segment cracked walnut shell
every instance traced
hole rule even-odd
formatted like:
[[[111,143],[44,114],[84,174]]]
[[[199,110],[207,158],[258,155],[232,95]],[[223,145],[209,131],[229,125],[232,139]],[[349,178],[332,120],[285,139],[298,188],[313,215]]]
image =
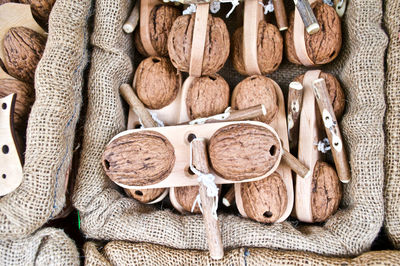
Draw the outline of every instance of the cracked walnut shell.
[[[209,15],[208,18],[202,66],[202,75],[210,75],[219,71],[224,65],[229,55],[230,40],[229,39],[229,33],[223,19]],[[185,72],[189,72],[193,33],[195,18],[195,14],[190,15],[184,15],[177,18],[174,23],[168,38],[168,49],[172,64],[179,70]]]
[[[338,15],[334,8],[320,1],[311,4],[311,7],[320,26],[320,30],[316,33],[311,35],[305,31],[304,36],[307,53],[312,62],[316,65],[326,64],[334,60],[338,55],[341,49],[342,41],[341,23]],[[296,53],[294,42],[294,12],[292,12],[289,17],[289,27],[285,34],[285,41],[286,43],[285,48],[287,57],[290,62],[301,65]]]
[[[159,57],[149,57],[142,61],[137,68],[133,85],[139,98],[148,109],[160,109],[170,104],[177,96],[181,82],[181,76],[167,58]]]
[[[207,117],[218,114],[223,113],[225,109],[229,106],[230,92],[229,85],[220,75],[216,74],[211,76],[204,76],[194,79],[190,86],[188,90],[186,99],[187,111],[190,119],[194,119],[202,117]]]
[[[273,72],[277,70],[282,60],[283,50],[283,39],[277,27],[264,21],[261,21],[258,26],[257,45],[257,61],[259,69],[262,75],[265,75]],[[234,67],[240,74],[244,75],[248,75],[244,64],[243,53],[243,27],[237,29],[233,35],[232,40],[232,62]]]

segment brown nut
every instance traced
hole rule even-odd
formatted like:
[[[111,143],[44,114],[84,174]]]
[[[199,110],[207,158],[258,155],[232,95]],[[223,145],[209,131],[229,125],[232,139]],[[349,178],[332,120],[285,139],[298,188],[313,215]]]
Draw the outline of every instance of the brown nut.
[[[320,26],[320,29],[317,33],[310,35],[305,31],[305,41],[307,53],[312,62],[317,65],[327,64],[332,61],[338,56],[342,43],[342,36],[340,19],[334,8],[320,1],[318,1],[311,5],[317,20]],[[289,17],[289,27],[285,34],[285,43],[286,41],[285,49],[288,60],[293,63],[301,65],[301,64],[296,53],[294,42],[294,12],[292,12]]]
[[[40,34],[30,29],[23,27],[16,27],[8,29],[10,30],[5,34],[3,42],[4,64],[9,74],[17,78],[30,84],[33,84],[34,79],[34,75],[37,65],[43,54],[46,42],[46,38]]]
[[[195,214],[199,214],[202,212],[201,211],[198,204],[194,207],[193,212],[191,211],[194,203],[198,194],[199,194],[199,186],[190,186],[186,187],[175,187],[174,190],[174,195],[175,193],[176,200],[186,212],[191,212]],[[218,189],[218,193],[220,194],[221,189],[221,185],[217,185]]]
[[[238,110],[244,109],[255,106],[261,104],[265,106],[267,113],[266,115],[258,117],[256,120],[266,123],[270,123],[275,117],[278,111],[278,107],[277,98],[275,87],[271,79],[263,76],[255,75],[254,76],[248,77],[239,83],[235,88],[232,94],[231,103],[232,108]]]
[[[5,97],[13,93],[17,94],[14,110],[13,118],[15,129],[23,130],[26,126],[31,107],[34,102],[35,98],[34,91],[33,87],[21,81],[14,79],[0,79],[0,98]]]
[[[167,58],[159,57],[149,57],[142,61],[137,68],[135,76],[134,85],[139,98],[148,109],[160,109],[170,104],[177,96],[180,87],[181,77],[180,75]]]
[[[32,14],[33,14],[35,18],[42,22],[43,22],[47,23],[53,6],[56,0],[19,0],[20,3],[27,4],[31,5]]]
[[[106,174],[115,182],[129,186],[144,186],[158,183],[168,177],[172,170],[175,163],[175,155],[173,146],[166,137],[161,134],[154,131],[146,131],[148,130],[125,135],[115,140],[106,146],[102,159],[102,164]]]
[[[210,75],[219,71],[224,65],[229,55],[229,45],[230,47],[229,34],[226,25],[222,19],[209,15],[206,33],[206,39],[203,57],[202,68],[202,75]],[[193,33],[195,17],[195,13],[191,15],[185,15],[177,18],[174,23],[168,38],[168,49],[172,64],[179,70],[185,72],[189,72]]]
[[[258,26],[257,47],[257,56],[258,66],[262,75],[265,75],[273,72],[277,70],[282,60],[283,50],[283,39],[277,27],[264,21],[261,21]],[[240,74],[244,75],[248,75],[244,64],[243,53],[243,27],[237,29],[233,35],[232,42],[232,62],[234,67]]]
[[[339,120],[340,120],[343,114],[345,107],[345,95],[339,82],[336,78],[336,77],[328,73],[321,72],[320,77],[321,78],[325,79],[326,84],[330,98],[331,99],[335,115],[338,121]],[[294,80],[303,84],[304,74],[295,78]]]
[[[173,6],[167,5],[157,5],[151,10],[149,22],[149,30],[151,43],[158,56],[168,56],[168,36],[174,21],[180,16],[180,12],[178,8]],[[140,38],[140,30],[136,30],[134,39],[137,50],[143,55],[147,57],[148,55],[143,47],[142,42]]]
[[[225,109],[229,106],[230,92],[229,85],[221,76],[216,74],[211,76],[204,76],[194,79],[189,88],[186,99],[187,111],[190,119],[194,119],[202,117],[206,117],[218,114],[223,113]]]
[[[263,223],[275,223],[284,213],[286,211],[288,200],[287,192],[285,184],[279,174],[275,172],[271,175],[261,180],[253,182],[243,183],[240,186],[240,190],[244,211],[249,218]]]
[[[17,0],[0,0],[0,5],[7,3],[18,2]]]
[[[328,164],[324,162],[317,161],[314,168],[313,175],[312,186],[311,205],[313,220],[315,222],[322,222],[327,220],[332,214],[336,212],[339,206],[341,200],[342,194],[341,184],[337,175],[335,169]]]
[[[157,199],[164,193],[165,189],[166,188],[156,188],[154,189],[125,189],[126,193],[133,198],[143,203],[148,203],[153,201]]]
[[[269,130],[261,126],[249,124],[233,124],[221,128],[213,134],[209,142],[209,155],[212,166],[216,173],[228,180],[239,181],[259,177],[268,173],[276,164],[280,157],[280,140]]]

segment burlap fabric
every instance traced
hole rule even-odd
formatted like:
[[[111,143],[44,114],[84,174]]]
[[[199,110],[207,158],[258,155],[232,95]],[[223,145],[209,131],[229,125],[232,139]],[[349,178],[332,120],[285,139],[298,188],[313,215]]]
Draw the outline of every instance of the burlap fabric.
[[[0,265],[48,265],[79,265],[79,254],[74,242],[61,230],[52,228],[46,228],[36,232],[28,237],[15,240],[0,241]]]
[[[44,54],[36,70],[35,79],[36,100],[33,106],[28,123],[23,182],[18,189],[0,199],[0,240],[9,240],[22,237],[32,233],[40,227],[49,219],[56,216],[63,208],[65,201],[65,187],[66,177],[72,158],[75,129],[81,106],[82,75],[87,62],[87,21],[91,0],[58,0],[55,5],[49,21],[49,33]]]
[[[397,265],[400,258],[400,251],[383,251],[367,252],[356,258],[339,258],[327,257],[311,253],[292,251],[279,251],[262,248],[244,248],[234,249],[226,252],[223,260],[214,260],[210,258],[207,251],[185,250],[179,250],[152,244],[144,243],[135,244],[121,241],[113,241],[103,247],[100,252],[98,246],[91,242],[87,242],[84,247],[85,261],[85,265],[113,265],[117,266],[122,265],[211,265],[216,266],[221,265],[240,265],[244,266],[251,265],[348,265]]]
[[[390,39],[387,56],[386,67],[387,67],[386,78],[386,99],[387,103],[386,124],[386,151],[385,156],[386,178],[385,198],[386,202],[385,221],[386,230],[389,236],[396,248],[400,248],[400,119],[399,115],[400,111],[400,36],[399,38],[400,22],[399,18],[400,10],[400,1],[385,1],[385,13],[384,17],[385,25],[389,35]]]
[[[224,247],[228,249],[244,247],[263,247],[276,249],[309,251],[321,254],[338,255],[355,255],[367,250],[376,236],[383,222],[383,169],[384,147],[383,118],[385,110],[384,93],[384,54],[387,42],[387,38],[380,26],[382,17],[382,2],[371,0],[366,1],[351,0],[343,22],[344,46],[340,56],[326,71],[334,72],[340,79],[347,95],[347,110],[342,122],[343,133],[347,144],[352,171],[352,180],[344,189],[344,197],[341,210],[322,226],[295,226],[289,222],[271,225],[260,224],[237,216],[224,214],[219,215]],[[154,243],[180,249],[191,249],[204,250],[208,249],[201,215],[181,216],[169,210],[159,210],[153,207],[140,204],[126,197],[115,187],[104,173],[101,166],[101,156],[105,146],[113,136],[123,130],[125,124],[120,97],[118,91],[120,84],[132,78],[131,62],[129,56],[131,37],[123,34],[122,25],[127,16],[129,2],[125,0],[96,0],[95,34],[91,37],[94,49],[89,85],[89,102],[81,162],[73,200],[76,208],[80,211],[82,220],[82,229],[87,236],[95,239],[116,240],[123,240]],[[289,82],[297,75],[304,72],[304,68],[295,67],[286,63],[272,76],[283,88],[287,88]],[[238,75],[232,76],[233,71],[229,63],[221,73],[229,82],[232,87],[242,77]]]

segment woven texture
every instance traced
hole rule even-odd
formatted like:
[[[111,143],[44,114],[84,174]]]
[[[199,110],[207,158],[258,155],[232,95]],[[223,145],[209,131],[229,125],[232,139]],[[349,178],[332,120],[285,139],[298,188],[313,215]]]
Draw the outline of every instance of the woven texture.
[[[121,265],[211,265],[215,266],[222,265],[239,265],[243,266],[250,265],[393,265],[398,264],[400,257],[400,251],[389,251],[367,252],[358,257],[352,259],[348,258],[338,258],[326,257],[310,253],[291,251],[278,251],[262,248],[243,248],[231,250],[227,252],[222,260],[212,260],[209,256],[207,251],[183,250],[179,250],[151,244],[135,244],[127,242],[115,241],[107,244],[100,252],[96,246],[90,242],[86,243],[84,248],[85,258],[85,265],[113,265],[117,266]]]
[[[27,146],[25,154],[24,177],[22,184],[18,189],[0,199],[0,240],[10,240],[30,234],[39,228],[49,219],[56,216],[62,209],[65,203],[65,185],[67,172],[70,166],[72,157],[75,129],[81,105],[82,74],[87,62],[87,55],[85,55],[87,40],[87,19],[91,0],[58,0],[53,9],[50,19],[48,40],[44,54],[36,70],[35,79],[36,100],[30,115],[27,132]]]
[[[0,265],[79,265],[79,254],[74,243],[62,230],[51,228],[45,228],[26,238],[15,240],[0,241]]]
[[[400,1],[386,1],[384,21],[389,34],[390,40],[387,56],[386,89],[387,110],[386,117],[386,151],[385,155],[386,179],[385,198],[386,202],[385,217],[385,226],[389,237],[392,241],[396,248],[400,249],[400,114],[400,34],[399,36],[400,22],[399,18],[400,10]]]
[[[321,254],[338,255],[356,255],[367,250],[378,233],[383,221],[383,169],[384,147],[383,117],[385,112],[384,91],[384,54],[387,42],[387,38],[380,26],[382,15],[382,3],[374,0],[351,0],[343,24],[344,46],[339,58],[323,70],[336,74],[344,87],[347,98],[347,110],[342,122],[343,134],[347,143],[352,171],[352,181],[344,187],[344,197],[341,210],[322,226],[295,226],[288,222],[271,225],[260,224],[237,216],[224,214],[219,215],[224,248],[229,249],[243,247],[263,247],[276,249],[309,251]],[[198,215],[182,216],[167,210],[160,210],[137,203],[135,200],[124,197],[104,174],[101,165],[101,156],[105,146],[114,135],[124,130],[125,121],[118,89],[120,84],[132,78],[132,71],[129,56],[131,37],[122,33],[122,23],[127,18],[128,6],[127,0],[97,0],[94,34],[92,38],[94,49],[89,85],[89,101],[87,121],[85,127],[83,150],[73,202],[81,214],[83,231],[87,236],[95,239],[118,240],[155,243],[175,248],[205,250],[207,246],[202,217]],[[284,88],[298,75],[305,72],[303,68],[284,63],[272,77]],[[220,72],[233,88],[242,78],[233,71],[230,63]]]

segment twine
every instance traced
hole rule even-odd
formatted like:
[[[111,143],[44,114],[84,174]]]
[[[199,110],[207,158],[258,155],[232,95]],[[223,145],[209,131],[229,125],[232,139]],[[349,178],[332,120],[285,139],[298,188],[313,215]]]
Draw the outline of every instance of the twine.
[[[330,145],[329,140],[328,138],[324,138],[324,139],[318,142],[319,143],[314,143],[315,146],[316,144],[318,151],[319,151],[323,153],[327,153],[331,149]]]
[[[268,4],[265,5],[263,2],[258,2],[259,4],[263,6],[264,10],[264,15],[266,15],[266,14],[274,12],[274,6],[272,2],[272,0],[269,0]]]

